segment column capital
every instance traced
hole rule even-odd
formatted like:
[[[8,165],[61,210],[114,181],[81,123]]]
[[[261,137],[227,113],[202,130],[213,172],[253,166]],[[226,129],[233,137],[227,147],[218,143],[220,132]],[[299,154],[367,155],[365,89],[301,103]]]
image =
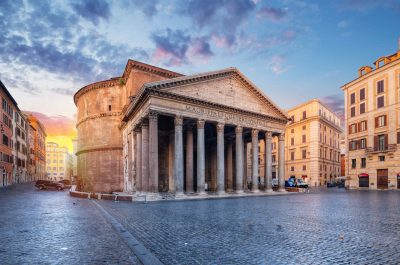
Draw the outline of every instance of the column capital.
[[[183,117],[179,115],[175,116],[174,122],[175,126],[182,126],[183,124]]]
[[[144,119],[141,120],[141,127],[148,127],[149,125],[149,120],[144,118]]]
[[[251,133],[252,137],[258,137],[259,130],[256,129],[252,129]]]
[[[266,139],[272,139],[272,132],[268,131],[264,133],[266,134],[265,135]]]
[[[224,128],[225,124],[221,123],[217,123],[216,128],[217,128],[217,132],[224,132]]]
[[[200,129],[204,129],[205,124],[205,120],[203,119],[198,119],[197,122],[197,128]]]
[[[150,120],[157,120],[158,118],[159,112],[152,110],[150,110],[148,116]]]
[[[278,140],[280,141],[284,141],[285,139],[285,135],[286,134],[282,133],[278,135]]]
[[[239,126],[236,126],[235,129],[235,133],[238,134],[242,134],[243,132],[243,127]]]

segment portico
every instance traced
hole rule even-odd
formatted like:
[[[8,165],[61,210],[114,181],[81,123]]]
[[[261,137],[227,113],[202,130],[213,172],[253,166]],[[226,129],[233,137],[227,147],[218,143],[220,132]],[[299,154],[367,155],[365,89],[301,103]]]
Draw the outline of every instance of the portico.
[[[284,129],[289,117],[236,69],[230,68],[225,70],[197,75],[170,79],[165,81],[145,84],[124,113],[123,132],[125,163],[125,182],[130,184],[129,190],[157,198],[160,192],[168,192],[177,198],[190,194],[206,196],[210,194],[240,194],[245,191],[255,193],[272,191],[272,158],[271,145],[273,136],[279,138],[279,150],[278,191],[284,191]],[[251,143],[252,160],[251,180],[248,184],[244,175],[247,161],[244,156],[245,148]],[[259,143],[265,144],[265,175],[259,172]],[[264,179],[259,179],[262,174]]]

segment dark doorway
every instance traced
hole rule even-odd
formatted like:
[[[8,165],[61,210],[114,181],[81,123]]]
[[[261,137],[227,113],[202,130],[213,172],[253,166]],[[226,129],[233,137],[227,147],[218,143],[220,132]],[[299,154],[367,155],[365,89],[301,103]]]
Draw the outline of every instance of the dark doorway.
[[[388,169],[378,169],[377,172],[377,188],[380,189],[388,189]]]

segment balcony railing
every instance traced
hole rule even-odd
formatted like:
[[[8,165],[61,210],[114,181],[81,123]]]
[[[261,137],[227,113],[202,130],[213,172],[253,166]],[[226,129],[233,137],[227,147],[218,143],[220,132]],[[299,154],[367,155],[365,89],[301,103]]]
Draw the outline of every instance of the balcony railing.
[[[380,153],[389,152],[395,152],[397,149],[397,144],[388,144],[390,145],[383,146],[367,147],[366,150],[366,154]]]

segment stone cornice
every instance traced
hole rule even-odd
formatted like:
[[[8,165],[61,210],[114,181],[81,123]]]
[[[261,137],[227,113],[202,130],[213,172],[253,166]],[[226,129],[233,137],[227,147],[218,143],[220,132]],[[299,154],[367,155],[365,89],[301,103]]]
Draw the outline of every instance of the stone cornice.
[[[119,84],[119,78],[121,77],[115,77],[108,80],[101,81],[90,84],[83,87],[77,91],[74,95],[74,102],[76,106],[77,102],[78,98],[88,92],[96,89],[110,87],[115,86]]]
[[[88,120],[101,118],[106,117],[115,116],[119,116],[123,113],[119,112],[106,112],[104,113],[103,113],[87,116],[86,117],[79,120],[76,124],[76,129],[82,123]]]
[[[129,112],[132,113],[128,116],[125,114],[122,120],[123,122],[127,122],[132,115],[138,110],[144,101],[150,96],[155,96],[159,97],[163,99],[170,99],[190,103],[195,104],[200,106],[209,107],[221,110],[225,110],[231,112],[245,115],[257,118],[266,120],[273,121],[286,125],[287,119],[282,119],[275,117],[253,112],[240,109],[224,105],[203,100],[195,98],[184,96],[177,94],[156,89],[146,89],[145,93],[141,93],[135,100],[137,100],[135,106],[136,107]]]
[[[146,93],[144,92],[149,89],[162,91],[164,89],[178,86],[187,85],[204,81],[207,81],[220,78],[232,76],[237,79],[253,92],[263,102],[283,116],[288,120],[290,120],[289,116],[283,111],[268,97],[249,80],[236,68],[228,68],[222,70],[180,77],[156,82],[148,83],[142,86],[135,99],[131,103],[124,114],[124,120],[126,120],[126,117],[130,117],[133,109],[138,102],[142,99],[142,95]]]
[[[174,78],[178,77],[183,76],[182,74],[171,71],[144,63],[130,59],[129,59],[127,63],[123,74],[121,78],[122,78],[126,84],[126,82],[132,69],[136,69],[141,71],[150,73],[158,75],[163,77],[170,78]]]
[[[109,146],[111,147],[106,147],[90,148],[83,149],[79,150],[76,154],[78,157],[78,155],[91,152],[106,151],[123,150],[123,147],[121,146]]]

